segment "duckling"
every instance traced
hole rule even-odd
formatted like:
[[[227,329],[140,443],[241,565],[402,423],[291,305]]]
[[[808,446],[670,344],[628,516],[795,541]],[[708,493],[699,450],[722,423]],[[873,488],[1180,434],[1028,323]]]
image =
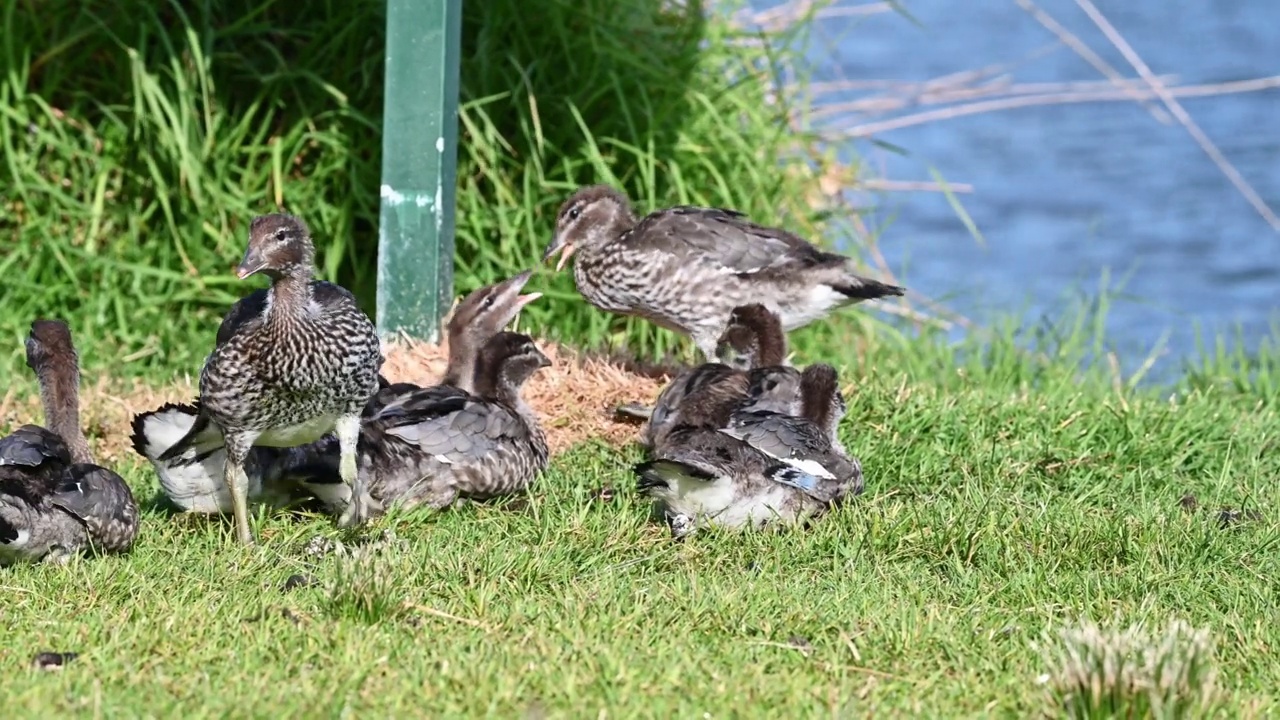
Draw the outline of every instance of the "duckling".
[[[353,500],[338,524],[347,527],[365,523],[371,501],[356,468],[356,449],[362,408],[378,387],[378,372],[383,361],[376,329],[350,292],[334,284],[314,280],[314,246],[304,221],[287,214],[256,216],[250,225],[248,247],[236,274],[241,280],[262,272],[272,278],[272,286],[240,300],[228,313],[217,333],[216,346],[201,370],[199,416],[186,435],[158,457],[163,463],[183,454],[211,423],[222,432],[227,456],[223,478],[231,496],[238,539],[243,544],[253,544],[247,509],[248,481],[245,466],[252,446],[291,447],[313,442],[333,430],[340,446],[340,472],[344,483],[351,487]]]
[[[540,292],[520,294],[533,272],[529,268],[507,280],[477,289],[468,295],[460,302],[447,323],[449,355],[445,373],[439,384],[454,387],[469,393],[475,392],[476,361],[479,352],[486,342],[513,321],[521,309],[542,296]]]
[[[753,303],[733,309],[725,331],[717,343],[717,356],[730,362],[707,362],[676,377],[663,389],[653,407],[642,441],[648,448],[659,449],[670,430],[680,424],[721,428],[729,421],[728,413],[740,403],[749,401],[773,409],[777,402],[786,401],[788,388],[799,402],[799,372],[783,365],[786,354],[786,339],[778,316],[762,305]]]
[[[27,364],[37,374],[46,426],[25,425],[0,440],[0,566],[21,562],[66,562],[72,557],[95,549],[106,552],[125,552],[131,548],[139,528],[138,507],[127,485],[116,473],[95,464],[79,422],[79,362],[68,327],[62,321],[38,320],[33,323],[26,343]]]
[[[590,304],[604,311],[643,317],[660,326],[688,336],[708,361],[734,307],[759,301],[779,315],[785,331],[801,327],[843,306],[869,299],[904,295],[904,288],[857,275],[851,258],[821,250],[789,231],[757,225],[736,210],[683,206],[659,210],[637,219],[625,194],[612,187],[600,185],[580,188],[563,203],[558,213],[554,238],[544,253],[544,262],[559,252],[558,271],[577,253],[573,276],[578,290]]]
[[[681,425],[671,432],[668,444],[657,458],[634,465],[638,489],[656,502],[665,515],[673,537],[679,540],[702,527],[737,528],[759,528],[771,524],[793,526],[824,513],[831,498],[830,481],[796,465],[780,461],[740,440],[718,430]]]
[[[132,444],[134,451],[154,465],[165,496],[183,512],[224,513],[233,511],[231,496],[223,480],[227,458],[221,430],[210,423],[189,440],[184,451],[163,461],[159,458],[190,432],[199,414],[198,404],[170,404],[136,415],[132,421]],[[469,391],[473,390],[474,365],[479,346],[510,323],[524,306],[541,297],[541,293],[520,294],[533,273],[530,269],[504,281],[477,289],[461,299],[445,326],[450,356],[442,382]],[[328,483],[327,462],[312,446],[281,448],[254,446],[245,461],[249,500],[279,507],[296,501],[298,485],[325,493],[320,499],[326,506],[347,505],[350,497],[345,488],[340,490]],[[379,405],[376,395],[366,404],[365,418]],[[379,394],[393,385],[378,374]]]
[[[537,371],[552,364],[527,335],[501,331],[486,342],[475,361],[474,394],[448,385],[425,388],[395,385],[378,393],[362,426],[360,468],[374,497],[384,506],[395,504],[406,509],[422,505],[439,510],[461,499],[483,499],[523,491],[548,464],[548,446],[535,414],[524,402],[520,393],[524,384]],[[333,497],[333,492],[317,486],[324,483],[314,480],[306,486],[318,495]],[[331,443],[317,452],[332,460],[334,449]]]
[[[800,410],[798,414],[764,408],[765,402],[746,403],[732,413],[728,425],[720,431],[742,441],[775,459],[798,467],[823,480],[822,491],[827,502],[835,502],[847,496],[861,494],[864,482],[860,461],[847,455],[837,436],[837,427],[846,407],[838,385],[838,373],[831,365],[814,363],[801,373],[800,388]]]

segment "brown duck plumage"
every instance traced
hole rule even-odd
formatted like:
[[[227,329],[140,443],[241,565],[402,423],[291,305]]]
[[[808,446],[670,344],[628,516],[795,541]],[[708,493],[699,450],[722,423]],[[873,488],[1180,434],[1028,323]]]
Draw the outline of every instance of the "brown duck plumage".
[[[79,421],[78,391],[79,377],[78,360],[67,325],[59,321],[36,320],[27,341],[27,362],[39,379],[46,426],[25,425],[0,441],[0,566],[22,561],[62,561],[92,549],[108,552],[123,552],[130,549],[139,529],[138,508],[129,488],[116,473],[95,464]]]
[[[333,430],[342,449],[341,475],[356,499],[340,522],[343,526],[358,525],[367,520],[367,496],[356,471],[356,447],[361,409],[378,387],[378,372],[383,361],[374,325],[347,290],[327,282],[313,281],[314,251],[308,228],[300,219],[284,214],[255,217],[250,227],[248,248],[236,274],[243,279],[257,273],[267,274],[274,282],[269,290],[256,292],[235,304],[217,332],[216,344],[201,373],[199,417],[186,437],[160,456],[163,462],[178,456],[211,423],[221,429],[227,454],[225,481],[232,498],[238,537],[243,544],[253,543],[247,515],[248,480],[244,466],[253,446],[291,447],[312,442]]]
[[[593,305],[608,312],[645,317],[659,326],[688,335],[708,360],[733,308],[757,301],[778,314],[785,331],[801,327],[843,306],[864,300],[905,294],[903,288],[858,275],[851,258],[821,250],[793,233],[752,223],[740,211],[684,206],[656,211],[637,219],[625,194],[606,185],[580,188],[559,208],[554,239],[545,251],[544,260],[560,252],[558,268],[575,255],[574,278],[579,292]]]

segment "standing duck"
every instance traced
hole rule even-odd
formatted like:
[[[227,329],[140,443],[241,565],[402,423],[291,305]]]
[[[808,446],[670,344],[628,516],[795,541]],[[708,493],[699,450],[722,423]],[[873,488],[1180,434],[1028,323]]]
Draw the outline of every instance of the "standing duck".
[[[576,253],[574,277],[577,288],[590,304],[603,310],[646,318],[659,326],[690,336],[706,360],[711,358],[733,308],[758,301],[778,314],[786,331],[801,327],[840,307],[869,299],[903,295],[906,289],[858,275],[851,258],[821,250],[800,237],[783,230],[758,225],[734,210],[685,206],[659,210],[637,219],[625,194],[607,185],[580,188],[559,208],[554,238],[544,254],[544,261],[559,253],[558,270]]]
[[[0,565],[40,561],[63,562],[86,551],[125,552],[131,548],[139,527],[138,508],[129,488],[117,474],[95,464],[79,422],[78,392],[79,378],[78,359],[68,327],[61,321],[38,320],[33,323],[26,345],[27,364],[37,374],[46,426],[25,425],[0,440]]]
[[[272,279],[271,289],[255,292],[234,305],[217,332],[216,345],[201,372],[199,415],[186,435],[158,457],[163,462],[178,456],[212,424],[222,432],[227,458],[223,477],[232,500],[238,538],[242,544],[253,544],[247,513],[248,480],[245,466],[252,446],[291,447],[313,442],[332,430],[340,446],[340,472],[343,482],[352,488],[353,500],[339,525],[358,526],[367,520],[369,498],[357,472],[356,449],[362,408],[378,387],[378,373],[383,360],[375,327],[350,292],[334,284],[313,280],[314,250],[309,231],[300,219],[283,213],[255,217],[250,226],[247,251],[236,272],[241,280],[262,272]]]
[[[537,371],[552,364],[527,335],[502,331],[487,341],[476,358],[473,394],[447,384],[423,389],[410,385],[392,386],[377,393],[364,420],[360,445],[360,472],[374,497],[384,506],[396,504],[405,509],[423,505],[439,510],[460,498],[483,499],[523,491],[548,464],[548,447],[536,416],[520,397],[523,385]],[[318,496],[332,497],[334,492],[321,487],[319,478],[305,484]],[[335,453],[331,442],[318,452],[331,459]]]
[[[168,404],[132,418],[132,445],[135,452],[149,461],[156,470],[164,495],[183,512],[224,513],[233,511],[231,497],[224,482],[226,455],[222,434],[216,426],[206,424],[205,429],[188,439],[184,450],[164,461],[159,457],[188,435],[199,414],[198,404]],[[531,269],[502,282],[479,288],[462,299],[454,310],[447,324],[449,359],[442,382],[467,391],[473,390],[475,358],[480,346],[510,323],[524,306],[540,297],[540,293],[521,294],[532,273]],[[327,493],[319,499],[327,505],[348,505],[349,491],[326,482],[307,482],[328,475],[328,462],[313,445],[292,448],[252,447],[245,463],[249,500],[276,505],[288,503],[300,483]],[[393,386],[379,375],[379,394]],[[378,406],[377,395],[366,405],[366,415]],[[326,439],[316,443],[327,447]]]

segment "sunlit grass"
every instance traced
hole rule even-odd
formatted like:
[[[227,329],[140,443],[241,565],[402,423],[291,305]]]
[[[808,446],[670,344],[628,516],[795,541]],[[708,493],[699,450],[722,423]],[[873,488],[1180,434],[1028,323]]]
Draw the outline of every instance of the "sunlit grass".
[[[640,451],[589,443],[557,458],[525,502],[467,506],[441,514],[411,513],[379,522],[363,546],[319,516],[280,514],[257,517],[258,548],[244,551],[234,543],[229,523],[148,512],[134,553],[65,567],[18,567],[3,572],[8,708],[26,715],[110,708],[114,714],[374,715],[536,714],[657,716],[829,716],[1030,716],[1065,713],[1065,705],[1047,697],[1045,641],[1091,617],[1161,629],[1179,618],[1217,639],[1215,697],[1237,717],[1275,712],[1280,676],[1272,651],[1280,640],[1273,580],[1280,571],[1275,398],[1220,385],[1181,391],[1116,388],[1105,365],[1081,373],[1075,358],[1059,353],[1028,354],[1011,340],[957,349],[905,338],[900,346],[872,345],[864,357],[842,360],[850,410],[840,431],[867,471],[868,493],[805,533],[713,534],[674,544],[637,496],[629,470]],[[81,652],[61,674],[22,669],[43,650]],[[142,498],[153,498],[157,484],[149,469],[127,462],[120,468]],[[355,561],[312,540],[318,534],[369,554]],[[1258,514],[1224,527],[1221,508],[1256,510]],[[282,589],[293,574],[315,581]]]

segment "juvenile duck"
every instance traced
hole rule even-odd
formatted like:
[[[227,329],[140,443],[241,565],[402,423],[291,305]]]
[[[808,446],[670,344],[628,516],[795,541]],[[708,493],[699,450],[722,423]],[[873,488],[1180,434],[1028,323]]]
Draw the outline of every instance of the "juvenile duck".
[[[706,360],[711,358],[733,308],[758,301],[778,314],[786,331],[801,327],[840,307],[868,299],[903,295],[906,289],[857,275],[851,258],[821,250],[793,233],[752,223],[740,211],[686,206],[659,210],[637,219],[626,196],[615,188],[599,185],[579,189],[561,205],[554,236],[544,255],[544,261],[559,253],[558,270],[576,253],[574,277],[577,288],[591,305],[606,311],[643,317],[662,327],[690,336]]]
[[[164,463],[180,455],[213,424],[222,432],[227,456],[223,478],[231,496],[238,538],[242,544],[253,544],[247,513],[248,480],[245,467],[252,446],[291,447],[313,442],[332,430],[340,444],[340,472],[343,482],[352,488],[353,501],[339,523],[343,526],[361,525],[367,520],[369,498],[356,470],[356,448],[362,408],[378,386],[378,372],[383,361],[374,325],[345,288],[313,279],[314,249],[308,229],[301,220],[285,213],[255,217],[250,225],[248,247],[236,275],[242,279],[261,272],[272,278],[272,288],[251,294],[234,305],[218,330],[215,347],[201,372],[199,416],[186,435],[158,457]]]
[[[134,416],[132,440],[133,450],[153,464],[166,497],[183,512],[224,513],[233,511],[232,499],[223,480],[227,460],[222,432],[211,423],[190,439],[184,450],[164,461],[159,458],[190,432],[199,414],[198,404],[171,404]],[[456,307],[447,324],[449,359],[442,382],[467,391],[473,390],[474,365],[479,346],[510,323],[524,306],[540,297],[541,293],[520,294],[533,272],[528,270],[500,283],[482,287],[467,295]],[[297,500],[299,485],[327,493],[319,499],[328,505],[347,507],[350,495],[346,487],[340,491],[327,481],[328,460],[318,454],[320,447],[328,447],[328,441],[322,439],[315,444],[292,448],[252,447],[245,462],[249,501],[281,506]],[[365,416],[381,406],[374,397],[367,404]],[[378,375],[379,393],[392,384]]]
[[[722,432],[746,443],[775,459],[803,469],[823,481],[815,490],[825,502],[835,502],[850,494],[857,495],[863,491],[863,477],[860,461],[847,455],[836,434],[838,425],[845,412],[845,404],[838,387],[838,374],[831,365],[815,364],[806,368],[800,376],[800,412],[796,416],[788,412],[761,408],[763,403],[748,403],[733,413],[726,428]]]
[[[363,423],[360,447],[360,471],[375,498],[385,507],[395,503],[405,509],[423,505],[439,510],[460,498],[483,499],[523,491],[548,464],[548,448],[537,418],[521,397],[521,388],[536,371],[552,364],[527,335],[501,331],[486,342],[476,360],[474,394],[447,385],[425,388],[406,385],[388,387],[376,395]],[[335,496],[318,479],[306,485],[318,495]],[[332,442],[318,453],[331,460],[335,454]]]
[[[730,412],[741,403],[753,398],[761,405],[769,401],[772,409],[789,391],[799,400],[799,372],[782,365],[786,355],[786,339],[778,316],[760,304],[750,304],[733,309],[728,324],[717,344],[717,355],[730,363],[708,362],[680,374],[665,387],[655,402],[642,441],[652,449],[658,449],[671,429],[681,424],[719,428],[728,422]]]
[[[663,388],[654,404],[644,431],[643,445],[653,448],[661,447],[667,432],[681,424],[702,425],[717,428],[728,422],[728,410],[747,397],[750,380],[749,370],[763,366],[781,365],[786,356],[786,338],[780,320],[763,305],[753,304],[734,308],[718,344],[717,356],[736,360],[736,364],[704,363],[677,375]]]
[[[673,537],[679,539],[701,527],[740,528],[758,528],[774,523],[786,526],[797,525],[824,512],[831,497],[827,487],[830,481],[796,465],[780,461],[738,439],[714,429],[680,426],[672,431],[668,446],[654,459],[634,466],[638,489],[656,502],[665,515]]]
[[[38,378],[46,427],[25,425],[0,440],[0,565],[38,561],[64,562],[76,555],[95,549],[106,552],[129,551],[138,532],[138,510],[130,489],[117,474],[95,464],[79,421],[79,361],[67,326],[60,321],[38,320],[33,323],[26,344],[27,362]]]
[[[454,387],[469,393],[475,392],[474,380],[478,353],[485,343],[513,321],[522,308],[541,297],[541,292],[520,294],[533,273],[531,268],[505,281],[480,288],[467,295],[458,305],[447,324],[449,354],[447,368],[439,384]]]

